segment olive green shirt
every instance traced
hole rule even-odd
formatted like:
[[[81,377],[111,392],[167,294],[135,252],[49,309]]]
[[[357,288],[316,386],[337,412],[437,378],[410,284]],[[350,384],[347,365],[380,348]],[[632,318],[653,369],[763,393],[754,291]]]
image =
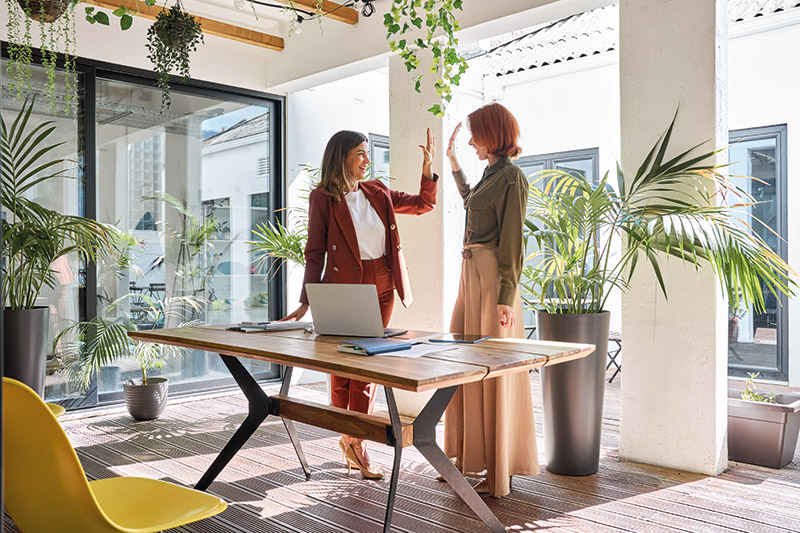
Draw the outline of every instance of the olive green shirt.
[[[528,192],[528,183],[523,171],[511,162],[510,157],[503,157],[493,165],[486,168],[480,181],[471,189],[462,170],[453,173],[459,192],[463,198],[466,211],[466,219],[464,244],[478,244],[496,247],[500,281],[498,304],[513,306],[523,262],[524,245],[523,228]]]

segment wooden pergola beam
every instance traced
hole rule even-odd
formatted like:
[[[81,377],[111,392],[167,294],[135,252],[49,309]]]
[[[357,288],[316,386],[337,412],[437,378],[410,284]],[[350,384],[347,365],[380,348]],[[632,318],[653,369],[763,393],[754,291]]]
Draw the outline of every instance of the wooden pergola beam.
[[[273,50],[280,51],[284,49],[284,40],[280,37],[247,29],[195,15],[196,20],[201,24],[203,33]],[[139,11],[138,16],[153,20],[163,8],[156,6],[151,7],[142,2],[134,0],[81,0],[85,3],[111,10],[115,10],[123,5],[133,10],[134,3]]]
[[[321,8],[326,17],[342,22],[350,24],[357,24],[359,19],[358,12],[350,7],[346,7],[341,4],[327,0],[323,0]],[[317,4],[317,0],[294,0],[294,4],[299,7],[302,7],[311,12],[316,12]]]

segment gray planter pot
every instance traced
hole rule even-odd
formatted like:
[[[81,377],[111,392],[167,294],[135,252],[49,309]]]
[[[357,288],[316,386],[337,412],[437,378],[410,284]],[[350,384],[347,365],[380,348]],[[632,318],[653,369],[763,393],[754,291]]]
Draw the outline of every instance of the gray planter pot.
[[[148,385],[142,385],[140,380],[138,383],[131,384],[128,382],[123,383],[124,394],[127,408],[132,417],[137,420],[148,420],[158,418],[166,408],[168,396],[168,378],[148,378]]]
[[[543,417],[546,469],[553,473],[574,476],[590,475],[598,472],[605,386],[605,370],[610,322],[610,314],[606,311],[596,314],[571,315],[537,312],[537,327],[539,340],[548,340],[592,344],[596,346],[595,352],[583,358],[542,368],[541,372],[543,404]]]
[[[730,460],[774,468],[782,468],[793,460],[800,428],[800,394],[779,394],[775,395],[776,404],[749,401],[741,399],[740,390],[728,389],[728,451]]]
[[[4,375],[22,382],[32,388],[40,397],[44,398],[47,344],[49,328],[49,307],[37,307],[27,310],[21,310],[3,309],[3,353]]]

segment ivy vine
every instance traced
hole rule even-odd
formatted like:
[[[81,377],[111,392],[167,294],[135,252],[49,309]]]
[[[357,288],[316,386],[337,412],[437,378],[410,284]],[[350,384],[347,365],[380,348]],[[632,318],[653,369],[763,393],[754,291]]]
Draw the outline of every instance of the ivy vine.
[[[175,72],[184,82],[189,76],[190,63],[189,53],[195,51],[199,43],[204,43],[204,37],[201,28],[201,24],[191,15],[185,12],[180,0],[177,0],[175,5],[168,9],[164,9],[158,13],[156,20],[148,30],[147,37],[148,58],[153,64],[158,77],[156,84],[162,91],[162,111],[171,105],[171,97],[169,84],[171,72]]]
[[[49,113],[55,117],[59,111],[59,99],[57,81],[57,69],[59,65],[59,54],[63,54],[64,95],[63,100],[63,115],[74,117],[76,112],[78,78],[75,63],[76,35],[74,11],[79,0],[6,0],[8,19],[6,23],[9,60],[7,70],[11,92],[20,101],[34,91],[31,85],[31,65],[33,61],[33,42],[32,33],[33,23],[37,22],[41,39],[39,43],[41,62],[46,74],[46,85],[43,90]],[[108,14],[89,6],[86,10],[86,19],[91,23],[109,24]],[[131,16],[133,12],[122,7],[113,12],[120,20],[120,29],[125,30],[131,27],[133,20]],[[157,0],[144,0],[150,6]]]
[[[399,52],[405,63],[407,70],[411,72],[418,68],[421,62],[418,55],[420,49],[430,49],[433,59],[430,71],[437,75],[434,85],[437,93],[441,98],[441,103],[434,105],[427,110],[439,118],[444,115],[445,108],[452,98],[451,86],[458,86],[461,78],[468,68],[466,60],[457,51],[458,40],[454,35],[460,28],[454,12],[462,9],[462,0],[393,0],[391,10],[383,17],[391,50]],[[418,74],[414,79],[416,92],[420,92],[422,74]],[[423,29],[423,24],[427,33],[425,38],[412,36],[413,32]]]

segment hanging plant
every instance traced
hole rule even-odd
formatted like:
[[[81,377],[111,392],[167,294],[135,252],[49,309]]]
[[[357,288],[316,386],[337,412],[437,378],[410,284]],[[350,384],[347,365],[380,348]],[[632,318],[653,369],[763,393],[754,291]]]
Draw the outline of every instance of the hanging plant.
[[[40,36],[39,47],[41,55],[41,63],[46,72],[47,84],[44,90],[49,113],[55,117],[59,109],[56,80],[56,73],[58,54],[64,55],[64,80],[63,115],[68,116],[75,116],[77,97],[77,78],[75,66],[75,18],[74,13],[78,0],[6,0],[8,18],[6,23],[8,39],[8,48],[9,60],[7,70],[11,91],[20,101],[34,92],[31,86],[31,64],[33,60],[32,49],[34,45],[31,30],[36,22]],[[109,18],[107,14],[89,6],[86,10],[86,20],[93,24],[98,23],[109,26]],[[120,19],[120,28],[125,31],[132,26],[132,12],[123,7],[112,12]],[[156,0],[145,0],[151,6]]]
[[[38,26],[40,37],[39,46],[41,54],[41,62],[46,71],[47,83],[44,91],[50,115],[56,115],[59,105],[56,89],[56,70],[58,54],[62,53],[65,57],[65,78],[64,115],[73,116],[75,112],[77,81],[74,58],[75,44],[75,33],[74,10],[77,0],[6,0],[8,15],[7,23],[9,64],[7,69],[12,93],[20,100],[32,92],[30,66],[33,59],[33,39],[31,32],[35,21]]]
[[[462,0],[394,0],[391,9],[384,17],[384,24],[387,29],[387,39],[392,39],[389,44],[392,51],[398,51],[405,62],[406,69],[410,72],[418,68],[421,62],[417,54],[420,49],[430,49],[433,57],[433,62],[430,70],[437,75],[434,85],[438,94],[442,100],[441,104],[434,105],[427,110],[438,117],[443,117],[446,104],[450,102],[452,97],[451,86],[459,86],[461,76],[467,71],[467,60],[459,55],[457,48],[458,40],[453,34],[461,28],[453,13],[457,10],[462,10]],[[412,38],[410,33],[422,29],[424,24],[426,32],[425,38],[421,37]],[[416,92],[420,92],[422,74],[418,74],[414,79]]]
[[[162,91],[162,110],[169,107],[171,103],[170,89],[169,84],[171,72],[175,72],[184,82],[189,76],[190,63],[189,53],[196,50],[197,44],[204,41],[201,25],[194,17],[184,11],[181,2],[177,0],[175,5],[168,9],[164,9],[157,15],[156,20],[148,30],[147,37],[148,58],[153,64],[158,77],[156,84]]]

